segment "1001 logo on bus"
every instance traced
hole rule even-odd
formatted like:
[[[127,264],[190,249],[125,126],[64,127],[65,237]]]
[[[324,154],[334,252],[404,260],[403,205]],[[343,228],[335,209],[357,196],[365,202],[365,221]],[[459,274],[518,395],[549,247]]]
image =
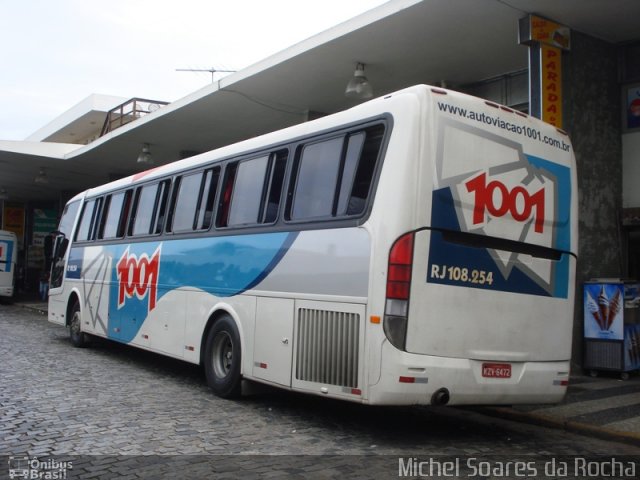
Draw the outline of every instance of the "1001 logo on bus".
[[[465,183],[468,192],[475,194],[473,221],[474,225],[485,223],[486,213],[494,217],[502,217],[508,213],[518,222],[525,222],[533,216],[534,220],[534,232],[543,234],[545,217],[545,194],[544,187],[531,195],[523,186],[519,185],[511,189],[498,180],[493,180],[487,183],[487,173],[483,173]]]
[[[148,311],[155,309],[157,298],[157,286],[159,270],[161,245],[158,247],[149,259],[148,254],[143,254],[138,257],[134,254],[129,254],[129,246],[124,252],[117,264],[117,275],[119,284],[118,295],[118,309],[123,307],[126,300],[131,298],[135,295],[139,300],[144,300],[148,294]]]

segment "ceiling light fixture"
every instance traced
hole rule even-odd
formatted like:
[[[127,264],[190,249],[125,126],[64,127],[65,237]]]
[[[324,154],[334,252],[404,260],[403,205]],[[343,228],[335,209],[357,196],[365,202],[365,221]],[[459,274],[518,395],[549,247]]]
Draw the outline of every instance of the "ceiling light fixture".
[[[49,183],[49,179],[43,167],[40,167],[38,175],[34,178],[34,183],[38,185],[45,185]]]
[[[150,147],[148,143],[144,143],[143,145],[142,152],[138,155],[137,159],[137,163],[139,164],[146,165],[153,165],[154,163],[153,159],[150,152]]]
[[[373,88],[364,73],[364,63],[357,63],[356,69],[353,76],[346,87],[345,94],[346,97],[361,100],[370,99],[373,95]]]

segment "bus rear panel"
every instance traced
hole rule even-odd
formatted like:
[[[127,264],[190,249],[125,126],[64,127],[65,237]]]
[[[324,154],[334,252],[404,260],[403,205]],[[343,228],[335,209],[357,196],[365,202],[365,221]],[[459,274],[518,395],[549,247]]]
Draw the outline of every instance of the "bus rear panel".
[[[389,248],[384,324],[387,342],[382,345],[382,373],[379,383],[371,388],[371,403],[498,404],[560,402],[568,384],[571,353],[577,237],[575,160],[566,134],[540,121],[510,109],[461,94],[431,89],[424,99],[419,160],[411,174],[417,178],[416,196],[407,195],[406,229]]]

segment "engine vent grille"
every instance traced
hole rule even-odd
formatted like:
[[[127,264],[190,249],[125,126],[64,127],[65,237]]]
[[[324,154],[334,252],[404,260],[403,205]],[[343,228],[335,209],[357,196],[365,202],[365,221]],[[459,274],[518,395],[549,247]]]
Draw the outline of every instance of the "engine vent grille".
[[[359,314],[351,313],[300,308],[298,314],[296,378],[300,380],[354,388],[358,387],[359,327]]]

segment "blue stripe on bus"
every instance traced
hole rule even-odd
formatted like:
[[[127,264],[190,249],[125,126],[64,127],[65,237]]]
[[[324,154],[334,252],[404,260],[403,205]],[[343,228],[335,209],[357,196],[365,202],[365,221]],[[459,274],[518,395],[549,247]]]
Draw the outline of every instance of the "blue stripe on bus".
[[[149,297],[152,293],[150,288],[144,289],[145,278],[139,278],[143,295],[125,295],[124,302],[120,304],[122,284],[119,280],[117,266],[122,259],[132,258],[132,264],[146,257],[150,261],[159,248],[158,282],[155,305],[169,292],[182,287],[201,290],[219,297],[228,297],[240,294],[253,288],[266,278],[282,259],[298,236],[298,232],[279,232],[262,234],[216,237],[104,246],[104,254],[110,257],[111,269],[109,291],[109,337],[124,342],[129,342],[134,339],[149,313],[151,304]]]

